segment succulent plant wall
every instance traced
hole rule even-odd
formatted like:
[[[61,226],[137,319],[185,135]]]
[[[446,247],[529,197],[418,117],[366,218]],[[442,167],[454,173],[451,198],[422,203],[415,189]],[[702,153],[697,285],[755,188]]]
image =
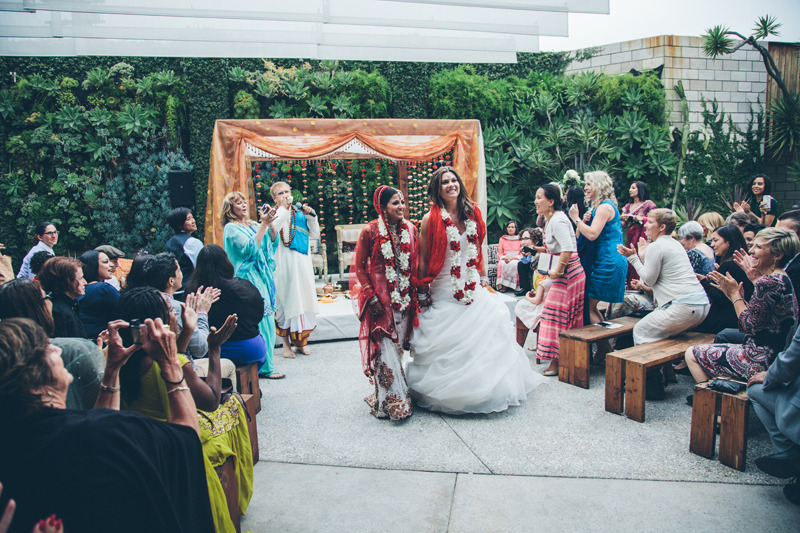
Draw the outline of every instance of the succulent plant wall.
[[[87,71],[82,82],[67,76],[46,77],[42,73],[20,78],[0,91],[0,137],[5,144],[7,169],[0,177],[0,191],[5,197],[0,214],[0,238],[17,262],[30,246],[33,226],[41,220],[50,220],[58,226],[61,235],[56,251],[77,253],[102,243],[126,244],[134,231],[139,234],[135,247],[158,247],[165,213],[162,197],[168,198],[165,186],[156,184],[155,174],[166,172],[172,164],[184,169],[188,163],[178,152],[181,141],[181,129],[185,128],[184,89],[181,80],[170,70],[135,78],[133,66],[119,62],[108,68],[97,67]],[[115,192],[115,180],[128,181],[131,193],[113,202],[108,201]],[[127,246],[121,246],[128,252],[136,251]],[[159,153],[174,154],[152,158]]]

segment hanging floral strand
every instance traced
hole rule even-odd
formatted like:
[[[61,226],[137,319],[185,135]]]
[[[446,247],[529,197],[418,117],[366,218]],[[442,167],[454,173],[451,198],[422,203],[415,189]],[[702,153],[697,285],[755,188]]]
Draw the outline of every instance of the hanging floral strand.
[[[307,172],[306,174],[307,166],[307,161],[301,161],[302,191],[302,200],[305,204],[308,200],[308,193]]]
[[[340,216],[338,204],[338,188],[336,176],[336,165],[333,163],[332,168],[334,175],[331,183],[332,189],[332,196],[333,210],[334,224],[337,225],[340,223]]]
[[[361,167],[361,186],[360,186],[362,194],[361,202],[362,206],[360,223],[366,223],[368,220],[368,208],[369,204],[368,197],[368,189],[366,177],[366,163],[363,159],[360,163]],[[380,175],[380,160],[376,160],[376,172]]]
[[[317,208],[321,232],[320,237],[321,243],[325,243],[325,237],[323,220],[324,216],[323,208],[324,204],[323,191],[323,166],[321,161],[317,161],[317,183],[318,205],[318,210]]]
[[[352,161],[347,161],[347,167],[346,190],[348,206],[348,210],[349,216],[348,215],[349,224],[353,224],[353,208],[352,177]]]

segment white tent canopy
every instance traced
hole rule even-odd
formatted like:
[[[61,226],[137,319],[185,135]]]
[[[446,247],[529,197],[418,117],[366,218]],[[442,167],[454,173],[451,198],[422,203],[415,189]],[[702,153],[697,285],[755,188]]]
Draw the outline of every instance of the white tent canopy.
[[[517,52],[538,51],[538,35],[567,36],[567,15],[569,11],[608,13],[608,0],[531,1],[527,0],[321,0],[233,0],[224,4],[210,0],[0,0],[0,54],[24,56],[111,55],[226,57],[289,57],[319,59],[480,62],[514,62]]]

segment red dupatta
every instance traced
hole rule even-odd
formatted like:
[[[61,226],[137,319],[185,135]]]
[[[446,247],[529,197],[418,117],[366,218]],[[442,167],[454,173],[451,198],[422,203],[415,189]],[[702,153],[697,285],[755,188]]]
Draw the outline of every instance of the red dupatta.
[[[440,207],[434,203],[428,218],[426,247],[428,259],[427,270],[425,278],[420,280],[423,285],[427,286],[433,281],[443,268],[446,253],[448,249],[448,242]],[[476,222],[478,237],[478,272],[483,270],[483,245],[486,235],[486,227],[479,208],[475,205],[472,219]]]
[[[386,269],[385,259],[382,255],[378,219],[370,222],[362,231],[356,244],[349,275],[349,290],[355,311],[360,321],[359,343],[361,350],[363,372],[370,378],[374,375],[376,362],[380,353],[380,342],[387,337],[407,349],[416,319],[418,305],[416,295],[416,276],[418,261],[418,241],[416,227],[407,220],[403,219],[403,226],[408,232],[411,240],[410,245],[409,262],[411,273],[409,292],[411,302],[407,310],[406,334],[402,340],[398,338],[394,322],[393,310],[389,288],[385,273]],[[369,301],[377,295],[384,312],[378,316],[374,316],[369,310]],[[373,201],[379,217],[383,218],[379,198],[386,186],[381,186],[375,191]],[[393,248],[395,258],[398,252],[396,244]]]

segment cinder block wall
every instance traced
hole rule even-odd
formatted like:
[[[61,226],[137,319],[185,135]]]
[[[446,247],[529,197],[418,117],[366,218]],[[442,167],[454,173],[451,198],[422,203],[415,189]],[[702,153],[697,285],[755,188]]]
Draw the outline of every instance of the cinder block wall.
[[[714,60],[704,57],[702,50],[702,41],[701,37],[675,36],[667,35],[605,45],[598,55],[587,61],[573,63],[567,70],[567,74],[594,71],[617,74],[637,70],[653,69],[663,64],[664,68],[661,78],[666,88],[670,123],[681,124],[680,101],[673,89],[678,80],[682,80],[689,104],[691,128],[695,129],[702,126],[701,110],[701,97],[708,101],[716,98],[723,110],[730,115],[737,126],[746,128],[750,115],[750,107],[756,113],[765,105],[767,77],[759,52],[744,47],[733,54]]]
[[[755,114],[765,108],[768,77],[759,52],[746,46],[734,53],[715,60],[707,58],[702,52],[702,39],[698,37],[664,35],[649,38],[605,45],[598,55],[587,61],[572,63],[565,73],[570,74],[592,71],[614,74],[626,73],[633,69],[640,71],[664,65],[661,78],[666,90],[670,124],[681,125],[680,101],[673,89],[678,80],[682,80],[689,105],[691,130],[702,127],[701,97],[708,101],[716,98],[722,110],[731,115],[733,122],[743,130],[747,128],[751,107]],[[773,193],[780,202],[782,209],[787,210],[794,204],[800,205],[800,184],[788,181],[786,175],[787,159],[783,161],[768,161],[763,170],[773,178]]]

